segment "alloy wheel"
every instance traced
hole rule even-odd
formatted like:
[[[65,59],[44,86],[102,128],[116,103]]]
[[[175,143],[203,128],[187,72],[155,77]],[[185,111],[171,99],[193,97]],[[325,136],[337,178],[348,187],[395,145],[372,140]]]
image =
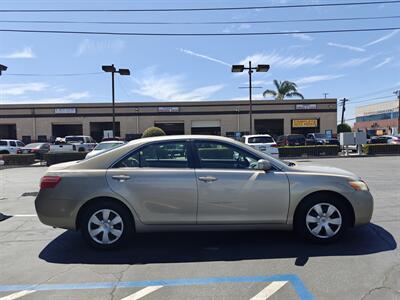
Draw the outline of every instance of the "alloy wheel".
[[[329,203],[318,203],[311,208],[306,215],[306,224],[309,231],[312,235],[318,238],[326,239],[331,238],[337,234],[342,226],[342,216],[339,210],[333,205]]]
[[[100,244],[106,245],[111,244],[117,241],[121,236],[123,232],[124,228],[123,220],[119,214],[113,210],[109,209],[101,209],[93,213],[88,222],[88,232],[91,238],[96,242]]]

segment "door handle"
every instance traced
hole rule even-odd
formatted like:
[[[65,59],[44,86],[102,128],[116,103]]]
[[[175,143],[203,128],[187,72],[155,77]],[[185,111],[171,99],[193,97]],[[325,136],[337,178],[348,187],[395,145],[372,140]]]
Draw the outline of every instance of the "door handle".
[[[120,182],[123,182],[130,179],[130,176],[126,175],[114,175],[113,174],[112,179],[117,180]]]
[[[200,179],[198,180],[205,182],[213,182],[217,180],[217,178],[212,176],[202,176],[197,178]]]

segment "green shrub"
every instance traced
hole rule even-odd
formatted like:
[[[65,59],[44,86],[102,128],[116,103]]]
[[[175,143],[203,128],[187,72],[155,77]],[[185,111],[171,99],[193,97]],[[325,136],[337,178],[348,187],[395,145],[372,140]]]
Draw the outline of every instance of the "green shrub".
[[[161,128],[155,127],[149,127],[143,132],[142,137],[143,138],[150,137],[161,136],[165,136],[166,134]]]
[[[304,156],[308,157],[317,156],[337,156],[341,148],[337,145],[317,145],[315,146],[290,146],[278,147],[280,157],[299,157]]]
[[[346,132],[352,132],[351,126],[345,123],[341,124],[338,124],[337,127],[337,133]]]
[[[35,161],[35,155],[33,154],[3,154],[1,155],[0,156],[0,160],[2,160],[4,161],[4,165],[30,165],[34,163]]]
[[[83,160],[86,156],[87,152],[61,152],[57,153],[46,153],[42,156],[44,161],[45,159],[47,166],[51,166],[51,165],[60,163],[65,162],[80,160]]]
[[[400,154],[400,145],[396,144],[367,144],[363,145],[363,152],[368,155],[381,154]]]

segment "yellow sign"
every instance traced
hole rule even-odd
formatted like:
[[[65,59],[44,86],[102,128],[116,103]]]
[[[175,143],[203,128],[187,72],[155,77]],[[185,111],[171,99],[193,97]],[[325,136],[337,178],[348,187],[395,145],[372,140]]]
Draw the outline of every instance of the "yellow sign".
[[[316,119],[303,119],[301,120],[292,120],[292,127],[295,128],[315,127],[319,126],[318,125],[318,120]]]

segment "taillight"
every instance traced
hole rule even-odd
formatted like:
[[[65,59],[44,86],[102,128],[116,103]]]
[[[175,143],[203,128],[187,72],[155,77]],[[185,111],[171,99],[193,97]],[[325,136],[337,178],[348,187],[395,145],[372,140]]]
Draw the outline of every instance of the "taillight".
[[[61,177],[59,176],[45,176],[41,178],[40,187],[42,189],[53,188],[61,181]]]
[[[277,146],[276,142],[275,144],[271,144],[271,147],[277,147]]]

